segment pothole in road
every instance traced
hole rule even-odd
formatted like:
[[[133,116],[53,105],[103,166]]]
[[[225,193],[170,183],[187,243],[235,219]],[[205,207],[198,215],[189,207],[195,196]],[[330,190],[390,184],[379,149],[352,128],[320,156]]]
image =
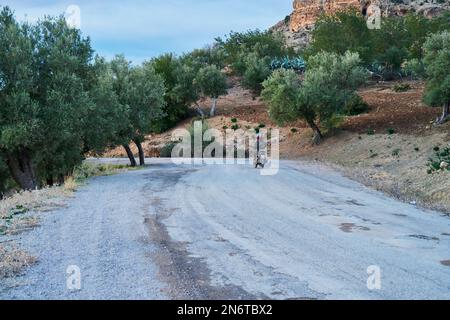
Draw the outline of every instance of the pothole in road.
[[[361,203],[360,204],[357,200],[351,199],[352,200],[347,200],[346,203],[357,206],[364,207],[365,205]]]
[[[410,238],[414,238],[422,240],[433,241],[431,240],[435,241],[439,241],[440,239],[436,237],[432,237],[424,235],[409,235]]]
[[[342,223],[339,228],[342,231],[346,233],[351,233],[355,230],[368,231],[372,230],[370,228],[362,226],[359,226],[353,223]]]

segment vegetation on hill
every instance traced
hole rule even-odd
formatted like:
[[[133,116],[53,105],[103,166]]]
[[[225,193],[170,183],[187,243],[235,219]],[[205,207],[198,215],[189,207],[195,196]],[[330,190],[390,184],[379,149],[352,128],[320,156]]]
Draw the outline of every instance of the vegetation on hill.
[[[263,99],[269,106],[270,116],[277,122],[281,124],[301,118],[307,122],[315,134],[314,142],[319,143],[323,137],[321,130],[317,124],[318,120],[329,128],[334,126],[336,117],[344,113],[344,109],[350,99],[354,98],[356,89],[367,80],[367,72],[360,65],[360,59],[357,53],[346,52],[343,56],[333,53],[322,52],[308,59],[308,68],[302,83],[294,71],[281,69],[277,71],[263,84],[264,88],[262,95]]]
[[[422,60],[424,55],[423,45],[429,35],[450,29],[450,12],[432,19],[426,18],[422,15],[411,13],[403,17],[382,17],[380,29],[368,29],[366,19],[357,11],[353,9],[339,12],[333,15],[324,15],[319,18],[312,33],[312,43],[303,54],[312,55],[321,51],[334,52],[343,54],[348,50],[359,53],[363,63],[372,71],[380,75],[387,80],[393,79],[405,74],[403,67],[406,61],[412,61],[416,63]]]

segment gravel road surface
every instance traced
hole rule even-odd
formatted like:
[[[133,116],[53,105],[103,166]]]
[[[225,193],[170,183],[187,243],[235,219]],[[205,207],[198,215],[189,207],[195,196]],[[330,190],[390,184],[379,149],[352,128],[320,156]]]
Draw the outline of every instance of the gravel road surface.
[[[279,173],[273,176],[261,176],[259,171],[244,165],[225,165],[177,166],[166,160],[153,160],[148,168],[113,176],[94,178],[67,201],[67,208],[41,214],[41,227],[15,237],[20,245],[39,258],[39,263],[29,268],[22,276],[15,279],[0,280],[0,299],[311,299],[450,299],[450,218],[441,213],[422,209],[394,200],[354,182],[323,166],[300,162],[282,161]],[[80,268],[81,290],[68,290],[66,269],[72,265]]]

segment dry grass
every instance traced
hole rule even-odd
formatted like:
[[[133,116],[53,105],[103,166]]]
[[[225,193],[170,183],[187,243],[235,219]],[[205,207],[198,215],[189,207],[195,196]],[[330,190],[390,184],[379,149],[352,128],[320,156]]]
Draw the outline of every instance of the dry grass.
[[[109,175],[122,172],[130,168],[120,165],[106,165],[84,164],[76,169],[73,177],[67,177],[64,185],[32,191],[23,191],[12,195],[0,201],[0,278],[12,277],[20,273],[22,269],[36,262],[37,258],[34,257],[16,247],[10,237],[1,237],[2,236],[13,236],[32,229],[39,225],[39,216],[34,213],[50,211],[65,206],[65,202],[66,198],[72,196],[73,192],[90,177],[104,175]]]
[[[61,205],[61,198],[68,196],[72,192],[62,187],[55,187],[51,188],[45,188],[40,190],[30,191],[23,191],[15,194],[0,201],[0,219],[8,219],[20,214],[31,210],[46,211],[50,209]]]
[[[27,267],[33,264],[37,261],[35,257],[31,256],[25,252],[11,245],[4,246],[0,245],[0,279],[14,276],[20,274],[23,268]]]

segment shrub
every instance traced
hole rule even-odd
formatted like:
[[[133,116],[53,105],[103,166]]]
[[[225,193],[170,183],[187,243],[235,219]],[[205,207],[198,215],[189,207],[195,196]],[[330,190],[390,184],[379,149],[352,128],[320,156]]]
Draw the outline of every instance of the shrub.
[[[391,128],[390,127],[387,131],[388,134],[391,135],[395,134],[395,130]]]
[[[258,95],[261,93],[263,81],[267,79],[271,74],[270,65],[270,58],[267,57],[263,58],[259,58],[256,53],[252,53],[245,58],[245,71],[243,75],[242,83],[243,87],[250,90],[253,94]]]
[[[351,116],[358,115],[366,112],[370,109],[368,105],[359,95],[355,94],[346,102],[346,103],[343,109],[343,114]]]
[[[392,156],[394,157],[398,157],[400,154],[401,149],[400,151],[400,149],[396,149],[392,151]]]
[[[231,121],[233,123],[237,123],[238,120],[236,118],[232,118]]]
[[[439,171],[450,171],[450,148],[448,147],[445,148],[441,150],[438,146],[433,149],[434,151],[434,156],[429,159],[428,164],[429,167],[428,172],[431,173]]]
[[[171,142],[166,144],[165,144],[163,148],[160,151],[160,157],[163,158],[171,158],[173,148],[177,145],[176,144],[175,142]]]
[[[408,84],[404,83],[400,83],[396,84],[393,88],[393,91],[396,92],[405,92],[410,90],[411,88],[412,87]]]

